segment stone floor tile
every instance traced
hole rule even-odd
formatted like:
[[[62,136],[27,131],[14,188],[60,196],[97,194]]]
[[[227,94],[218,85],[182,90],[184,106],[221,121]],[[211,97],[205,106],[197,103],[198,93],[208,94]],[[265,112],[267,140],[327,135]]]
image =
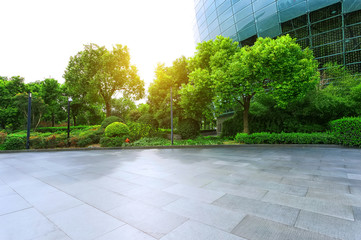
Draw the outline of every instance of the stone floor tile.
[[[111,210],[107,212],[107,213],[136,228],[156,238],[160,238],[174,229],[180,225],[188,219],[164,210],[148,205],[138,202],[133,201]]]
[[[83,204],[83,202],[63,192],[59,191],[56,192],[46,193],[45,193],[41,195],[37,195],[29,196],[26,199],[29,203],[42,213],[42,214],[47,215],[62,211],[71,208],[78,206]]]
[[[164,206],[180,198],[179,196],[166,192],[154,189],[149,187],[144,186],[142,187],[136,188],[128,192],[122,194],[130,199],[134,199],[153,206],[160,207]]]
[[[354,220],[352,210],[350,206],[346,206],[341,204],[339,204],[325,200],[294,196],[292,195],[278,193],[268,192],[262,200],[263,201],[283,205],[299,209],[313,212],[327,215],[345,219],[350,220]]]
[[[217,191],[200,188],[188,186],[180,184],[177,184],[177,185],[164,189],[164,191],[184,197],[205,202],[210,203],[216,200],[221,197],[226,193],[222,192]]]
[[[57,230],[56,226],[47,219],[37,211],[33,208],[27,209],[4,215],[0,216],[0,238],[5,240],[28,240],[45,235],[49,233]]]
[[[154,238],[147,234],[127,224],[125,225],[120,227],[115,230],[105,234],[93,240],[156,240],[156,238]]]
[[[129,202],[130,200],[125,197],[124,196],[117,193],[112,192],[106,189],[98,188],[99,187],[95,187],[91,189],[93,190],[87,191],[82,191],[78,193],[74,194],[74,197],[100,210],[104,211],[108,211],[115,208],[120,206],[125,203]]]
[[[139,176],[139,177],[128,180],[128,182],[129,182],[140,185],[150,187],[156,189],[161,190],[165,188],[169,187],[175,184],[176,183],[167,180],[144,176]]]
[[[16,194],[10,187],[5,184],[1,184],[3,185],[0,185],[0,197],[11,195],[12,195]]]
[[[247,240],[245,239],[223,231],[195,221],[189,221],[186,222],[162,238],[160,240],[196,240],[194,239],[201,240]]]
[[[355,221],[351,221],[333,217],[319,214],[305,211],[302,210],[299,216],[295,225],[296,227],[315,232],[336,238],[347,240],[357,240],[361,239],[361,222]]]
[[[240,213],[209,204],[194,201],[185,199],[180,199],[162,208],[164,209],[182,216],[213,226],[225,231],[229,232],[242,220],[245,215]]]
[[[348,173],[347,176],[350,180],[351,179],[360,180],[361,182],[361,174],[352,174]]]
[[[242,222],[232,231],[232,233],[241,237],[251,240],[292,240],[337,240],[331,237],[297,228],[279,223],[268,220],[254,216],[246,216]]]
[[[325,200],[334,203],[344,205],[348,205],[361,207],[361,197],[353,194],[338,194],[325,192],[313,189],[309,189],[306,196],[308,198],[312,198]]]
[[[360,221],[361,223],[361,207],[352,207],[353,209],[354,217],[355,221]]]
[[[121,180],[107,177],[101,177],[103,178],[96,179],[89,181],[89,183],[102,188],[121,194],[126,192],[134,188],[140,186],[138,185]]]
[[[85,240],[92,239],[96,237],[101,236],[125,224],[119,220],[108,215],[94,208],[87,205],[81,205],[64,211],[49,215],[48,214],[48,218],[53,222],[65,233],[71,238],[79,240]]]
[[[50,232],[43,235],[39,237],[32,239],[30,240],[71,240],[65,233],[59,230],[55,230],[57,231]]]
[[[0,198],[0,215],[2,215],[17,211],[31,207],[31,205],[27,202],[20,196],[16,194],[13,195],[9,195],[1,197]]]
[[[223,197],[213,202],[213,206],[214,205],[227,209],[238,212],[241,214],[249,214],[258,216],[267,219],[279,222],[285,224],[289,225],[293,225],[295,222],[299,212],[299,210],[294,208],[289,207],[276,204],[267,203],[260,201],[227,194]]]
[[[216,191],[223,192],[234,195],[258,200],[262,198],[267,192],[267,190],[265,190],[255,187],[251,187],[243,184],[239,185],[227,183],[217,181],[211,182],[213,183],[208,184],[203,187],[205,189],[215,190]]]

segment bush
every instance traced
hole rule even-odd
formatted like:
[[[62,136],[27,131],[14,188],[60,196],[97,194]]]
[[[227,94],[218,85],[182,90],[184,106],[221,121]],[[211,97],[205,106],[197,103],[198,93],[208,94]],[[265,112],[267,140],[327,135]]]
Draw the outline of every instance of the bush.
[[[168,140],[160,137],[150,138],[147,137],[143,138],[130,144],[132,146],[162,146],[169,145],[172,143]]]
[[[11,134],[13,135],[8,135],[4,143],[4,149],[7,150],[16,150],[25,149],[26,147],[26,135],[24,136],[25,135]]]
[[[361,117],[355,118],[357,117],[351,117],[347,118],[344,118],[332,121],[330,123],[331,130],[337,140],[337,143],[340,144],[348,146],[356,146],[361,147]]]
[[[127,137],[104,137],[100,139],[100,143],[102,147],[120,147],[124,144]]]
[[[114,122],[107,126],[105,130],[105,136],[108,137],[122,137],[126,135],[129,135],[129,128],[126,124],[119,122]]]
[[[200,131],[200,127],[199,122],[193,119],[181,119],[183,120],[179,120],[177,129],[179,134],[181,135],[182,139],[187,139],[194,138],[198,136],[199,136]]]
[[[67,132],[66,131],[68,130],[67,126],[62,126],[64,127],[41,127],[36,129],[37,132],[46,133]],[[73,132],[75,130],[87,130],[92,128],[96,128],[100,126],[98,125],[94,125],[90,126],[86,125],[80,125],[78,126],[70,126],[70,130]]]
[[[122,120],[118,117],[114,116],[110,116],[110,117],[105,118],[102,123],[101,125],[101,129],[106,129],[106,127],[110,125],[112,123],[117,122],[121,122]]]
[[[235,138],[236,142],[248,144],[331,144],[335,143],[335,139],[334,135],[327,133],[266,133],[255,133],[250,135],[243,133],[238,133]]]
[[[129,124],[128,122],[129,132],[129,138],[131,141],[135,141],[145,137],[149,137],[151,135],[155,134],[156,131],[151,125],[143,123],[131,122]]]

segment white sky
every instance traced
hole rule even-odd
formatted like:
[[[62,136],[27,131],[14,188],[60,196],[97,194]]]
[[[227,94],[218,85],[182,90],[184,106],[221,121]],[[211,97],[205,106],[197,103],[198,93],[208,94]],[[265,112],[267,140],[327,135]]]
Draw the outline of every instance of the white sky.
[[[195,45],[193,37],[193,27],[194,13],[193,0],[0,0],[0,76],[10,77],[16,75],[24,76],[26,83],[51,77],[62,83],[64,82],[63,75],[70,57],[82,50],[84,44],[95,43],[101,46],[105,46],[109,49],[116,44],[127,45],[130,50],[132,64],[137,66],[140,76],[146,83],[146,89],[153,80],[155,67],[159,61],[169,66],[175,59],[183,55],[190,57],[195,51]]]

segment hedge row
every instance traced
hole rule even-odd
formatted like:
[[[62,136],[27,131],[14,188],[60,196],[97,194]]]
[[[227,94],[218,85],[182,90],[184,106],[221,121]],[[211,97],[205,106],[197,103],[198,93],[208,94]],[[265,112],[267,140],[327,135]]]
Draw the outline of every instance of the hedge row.
[[[44,133],[48,132],[52,133],[66,131],[68,130],[68,127],[66,126],[62,126],[64,127],[40,127],[35,130],[38,132]],[[88,126],[84,125],[81,125],[77,126],[70,126],[70,130],[86,130],[94,128],[98,128],[99,126],[100,125]]]
[[[260,133],[255,133],[250,135],[243,133],[238,133],[235,138],[235,141],[239,143],[252,144],[332,144],[336,142],[334,135],[327,133],[267,133],[264,132]]]
[[[335,120],[330,122],[331,130],[333,133],[336,139],[336,143],[348,146],[354,146],[361,147],[361,117],[355,118],[356,117],[353,118],[349,117],[351,118],[346,118]]]

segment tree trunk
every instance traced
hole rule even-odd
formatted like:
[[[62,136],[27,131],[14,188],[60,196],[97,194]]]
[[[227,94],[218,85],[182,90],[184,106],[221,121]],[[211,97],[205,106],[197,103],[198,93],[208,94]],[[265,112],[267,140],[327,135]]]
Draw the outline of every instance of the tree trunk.
[[[110,101],[106,101],[105,103],[106,107],[106,117],[112,116],[111,115],[111,106]]]
[[[52,127],[56,126],[55,125],[55,115],[56,114],[52,113]]]
[[[243,118],[243,132],[249,134],[249,116],[250,102],[251,98],[249,97],[245,97],[244,100]]]
[[[73,113],[73,126],[76,126],[76,117]]]

